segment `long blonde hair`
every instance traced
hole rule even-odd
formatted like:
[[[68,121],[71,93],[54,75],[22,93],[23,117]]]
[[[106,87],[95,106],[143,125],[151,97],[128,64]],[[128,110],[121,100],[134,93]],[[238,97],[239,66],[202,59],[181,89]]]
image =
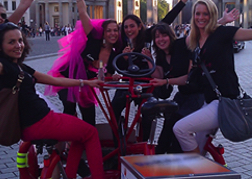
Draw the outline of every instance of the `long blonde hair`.
[[[210,19],[208,24],[206,25],[205,30],[206,33],[210,34],[215,31],[216,27],[217,29],[218,10],[215,4],[212,0],[199,0],[197,1],[196,1],[192,9],[192,10],[191,29],[189,37],[189,49],[193,51],[197,46],[197,44],[200,38],[200,34],[199,29],[196,25],[195,22],[195,15],[194,17],[196,7],[197,5],[202,4],[206,6],[209,13]]]

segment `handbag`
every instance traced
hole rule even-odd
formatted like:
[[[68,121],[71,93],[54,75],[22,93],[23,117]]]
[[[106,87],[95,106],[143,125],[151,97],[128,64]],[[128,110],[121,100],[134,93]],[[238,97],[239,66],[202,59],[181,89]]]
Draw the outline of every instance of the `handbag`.
[[[20,73],[18,77],[16,85],[12,88],[3,88],[0,92],[0,141],[0,145],[7,146],[9,146],[16,143],[20,140],[21,136],[21,132],[19,116],[18,105],[18,97],[19,89],[23,79],[24,79],[24,73],[20,67]]]
[[[204,63],[202,61],[201,66],[205,74],[213,89],[216,93],[218,97],[219,101],[218,112],[218,120],[220,129],[224,137],[231,141],[236,142],[238,142],[246,140],[252,137],[252,98],[248,95],[239,87],[242,95],[240,95],[237,99],[233,99],[227,98],[222,96],[217,86],[214,82]]]

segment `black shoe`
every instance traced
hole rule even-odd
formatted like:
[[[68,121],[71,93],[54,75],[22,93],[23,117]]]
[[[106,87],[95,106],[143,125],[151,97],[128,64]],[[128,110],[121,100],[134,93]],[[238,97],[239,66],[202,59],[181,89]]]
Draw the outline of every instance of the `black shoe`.
[[[77,174],[81,176],[83,178],[91,175],[90,169],[89,168],[85,162],[84,158],[83,160],[82,158],[79,163]]]

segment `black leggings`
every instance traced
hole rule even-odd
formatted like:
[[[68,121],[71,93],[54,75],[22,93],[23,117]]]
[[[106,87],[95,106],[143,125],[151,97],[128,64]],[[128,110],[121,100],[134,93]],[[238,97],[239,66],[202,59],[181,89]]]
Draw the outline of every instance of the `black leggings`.
[[[63,89],[58,92],[59,96],[59,99],[62,101],[64,108],[63,114],[64,113],[72,115],[75,115],[76,113],[76,103],[71,102],[67,100],[68,90],[69,89]],[[93,106],[86,108],[81,107],[83,106],[78,105],[79,108],[82,116],[82,119],[86,122],[94,126],[95,126],[95,103]]]

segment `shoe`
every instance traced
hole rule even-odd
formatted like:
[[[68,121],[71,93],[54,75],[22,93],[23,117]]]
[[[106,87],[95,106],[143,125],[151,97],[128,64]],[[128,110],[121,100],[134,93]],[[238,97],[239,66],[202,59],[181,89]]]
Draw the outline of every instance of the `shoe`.
[[[82,158],[79,163],[77,174],[78,174],[83,178],[91,175],[91,173],[89,168],[85,162],[84,158],[83,160]]]

